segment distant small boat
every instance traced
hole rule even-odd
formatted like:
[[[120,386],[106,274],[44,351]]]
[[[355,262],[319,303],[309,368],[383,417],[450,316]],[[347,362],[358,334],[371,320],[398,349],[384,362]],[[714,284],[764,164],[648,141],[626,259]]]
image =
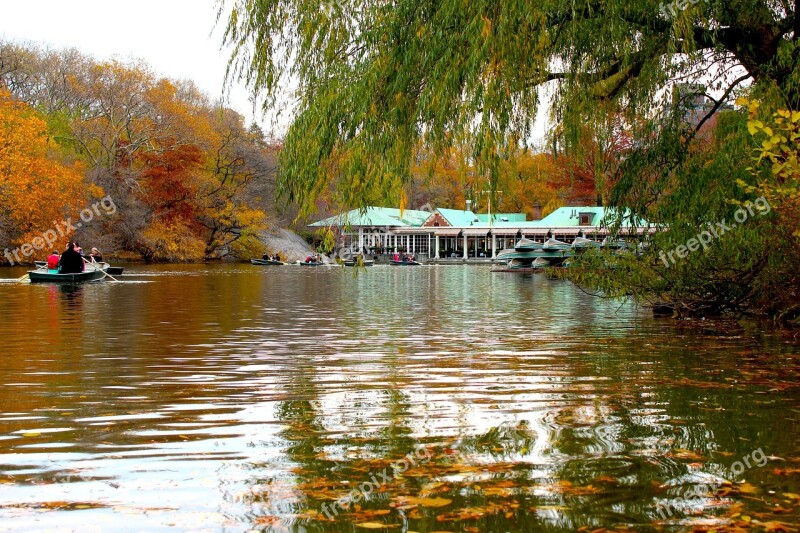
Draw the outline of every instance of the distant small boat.
[[[549,238],[542,246],[542,250],[567,250],[571,249],[571,245],[567,243],[553,238]]]
[[[578,236],[580,237],[575,238],[572,244],[573,248],[594,248],[602,246],[601,242]]]
[[[31,283],[45,283],[74,284],[86,282],[98,281],[104,279],[107,275],[107,271],[110,266],[106,263],[91,263],[86,265],[86,270],[79,273],[72,273],[64,274],[54,270],[49,270],[46,266],[28,272],[29,278]]]
[[[621,250],[630,248],[630,245],[625,241],[621,239],[617,240],[610,240],[607,236],[602,242],[602,246],[608,248]]]
[[[392,259],[391,264],[395,266],[412,266],[421,265],[422,263],[415,261],[397,261],[393,260]]]
[[[518,251],[526,251],[539,250],[543,248],[543,243],[536,242],[532,240],[526,238],[522,238],[514,245],[514,249]]]
[[[298,264],[302,266],[322,266],[326,264],[324,262],[320,262],[312,261],[311,262],[299,261]]]
[[[534,260],[531,264],[532,269],[533,268],[544,268],[548,267],[552,265],[551,261],[543,257],[539,257]]]
[[[353,259],[343,261],[344,266],[350,267],[361,266],[367,267],[375,264],[375,260],[365,259],[361,262],[360,261]]]
[[[261,266],[275,266],[284,265],[287,263],[277,260],[269,260],[253,258],[249,260],[251,264]]]

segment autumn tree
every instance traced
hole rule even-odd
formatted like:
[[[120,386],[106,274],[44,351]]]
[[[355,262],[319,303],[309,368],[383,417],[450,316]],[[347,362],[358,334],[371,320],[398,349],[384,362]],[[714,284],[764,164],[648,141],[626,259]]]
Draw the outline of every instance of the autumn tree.
[[[99,62],[75,50],[47,51],[0,42],[0,61],[9,66],[0,70],[0,84],[9,87],[15,96],[39,110],[46,120],[50,138],[66,156],[83,161],[87,181],[103,188],[114,199],[118,209],[113,219],[99,219],[81,235],[107,250],[122,250],[140,255],[148,260],[198,260],[260,253],[259,231],[266,226],[266,211],[274,211],[274,153],[259,129],[245,127],[242,116],[209,99],[192,82],[157,78],[146,65],[138,62]]]
[[[65,218],[74,218],[74,224],[78,222],[77,215],[92,194],[99,195],[100,189],[88,187],[83,178],[82,167],[79,163],[66,164],[59,160],[58,147],[48,139],[46,122],[27,105],[14,99],[7,91],[0,89],[0,207],[0,237],[4,245],[11,248],[28,244],[35,248],[34,253],[24,253],[24,259],[42,258],[53,250],[46,249],[42,239],[45,232],[51,241],[57,235],[59,248],[73,235],[63,222]]]

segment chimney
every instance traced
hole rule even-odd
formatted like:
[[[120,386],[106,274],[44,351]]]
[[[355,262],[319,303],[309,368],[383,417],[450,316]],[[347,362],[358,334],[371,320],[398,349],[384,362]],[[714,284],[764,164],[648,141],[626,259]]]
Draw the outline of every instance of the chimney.
[[[466,199],[466,211],[471,211],[472,202],[473,201],[468,199],[467,201]]]
[[[542,216],[542,207],[539,203],[535,203],[532,207],[532,220],[541,220]]]

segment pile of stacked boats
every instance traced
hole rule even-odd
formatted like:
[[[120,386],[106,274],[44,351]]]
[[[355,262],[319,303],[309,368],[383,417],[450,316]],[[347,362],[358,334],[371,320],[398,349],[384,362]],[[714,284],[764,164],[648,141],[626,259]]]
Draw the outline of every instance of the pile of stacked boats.
[[[523,238],[515,244],[514,248],[500,251],[497,256],[497,261],[506,261],[505,271],[529,270],[550,267],[567,266],[570,258],[584,250],[591,248],[606,248],[618,250],[626,249],[630,246],[624,240],[612,241],[607,238],[602,241],[596,241],[579,235],[571,244],[550,237],[545,242],[537,242],[531,239]]]

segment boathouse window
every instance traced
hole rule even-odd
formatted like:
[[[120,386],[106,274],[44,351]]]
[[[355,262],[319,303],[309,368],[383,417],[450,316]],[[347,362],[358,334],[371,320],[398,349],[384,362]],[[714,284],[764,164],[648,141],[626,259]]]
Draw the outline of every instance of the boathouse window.
[[[433,223],[434,228],[435,227],[439,227],[440,225],[441,224],[437,221]]]
[[[592,213],[580,213],[579,216],[579,224],[582,226],[586,226],[591,225],[594,214]]]

